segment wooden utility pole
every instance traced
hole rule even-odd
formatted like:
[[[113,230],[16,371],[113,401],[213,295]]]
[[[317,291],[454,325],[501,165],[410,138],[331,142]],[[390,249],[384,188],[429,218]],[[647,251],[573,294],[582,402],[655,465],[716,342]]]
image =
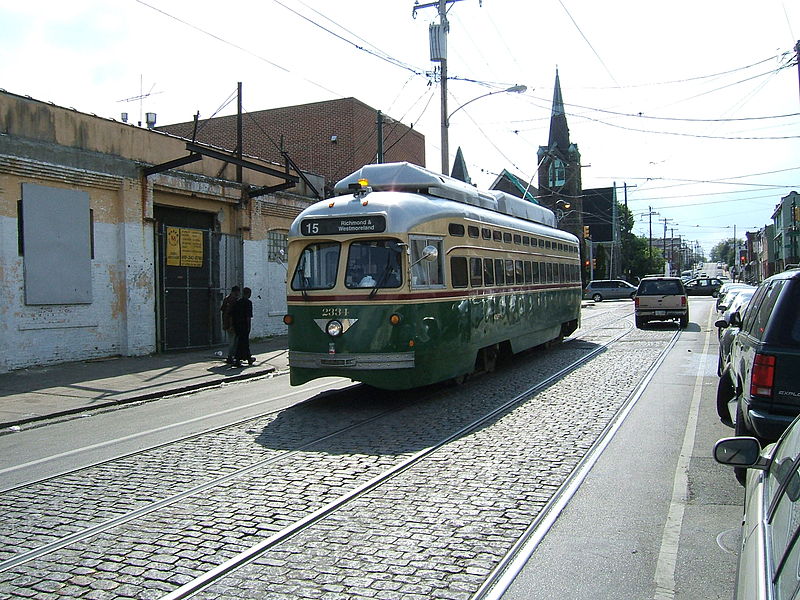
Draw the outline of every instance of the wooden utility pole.
[[[649,219],[649,257],[652,261],[652,216],[661,214],[653,211],[651,206],[648,206],[648,213],[642,216],[647,216]]]
[[[412,10],[412,16],[416,17],[416,11],[423,8],[438,7],[439,24],[431,24],[429,31],[429,37],[431,61],[440,63],[441,114],[441,152],[442,174],[449,175],[449,148],[448,125],[447,96],[447,35],[449,31],[449,23],[447,17],[447,5],[462,0],[439,0],[423,4],[415,4]]]
[[[236,123],[237,139],[236,150],[235,154],[240,163],[236,165],[236,181],[241,184],[243,181],[243,172],[241,164],[243,156],[243,142],[242,91],[242,82],[238,82],[237,87],[237,119]]]

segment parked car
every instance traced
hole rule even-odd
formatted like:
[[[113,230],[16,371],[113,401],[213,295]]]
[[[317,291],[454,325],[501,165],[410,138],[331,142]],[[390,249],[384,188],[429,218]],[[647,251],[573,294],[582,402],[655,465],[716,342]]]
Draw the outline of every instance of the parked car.
[[[716,462],[734,467],[745,485],[744,508],[734,596],[738,600],[761,599],[784,599],[797,598],[797,591],[800,584],[800,519],[796,518],[800,510],[800,479],[797,456],[800,451],[800,421],[795,420],[776,444],[771,444],[762,450],[758,441],[751,437],[735,437],[718,440],[713,452]]]
[[[723,313],[723,316],[729,323],[731,319],[724,317],[727,312],[729,317],[731,313],[730,308],[735,305],[741,304],[741,297],[746,297],[749,301],[756,289],[756,286],[742,285],[744,286],[732,288],[726,292],[724,298],[717,301],[718,310]]]
[[[731,319],[737,312],[740,316],[744,315],[746,309],[756,289],[754,288],[731,291],[727,297],[731,298],[729,308],[723,313],[722,317],[715,322],[718,332],[719,345],[717,373],[720,377],[729,363],[730,349],[735,335],[739,328],[731,325]]]
[[[716,297],[720,288],[722,287],[723,283],[720,279],[702,276],[691,280],[685,283],[685,288],[688,295],[697,295],[712,296]]]
[[[716,304],[716,311],[722,312],[721,306],[724,304],[725,295],[731,290],[735,289],[739,289],[749,287],[754,287],[747,284],[741,283],[729,283],[725,282],[721,287],[718,292]]]
[[[637,288],[626,281],[620,280],[593,280],[589,282],[584,290],[584,298],[590,298],[596,302],[599,302],[606,299],[611,299],[632,298]]]
[[[759,284],[743,316],[738,310],[730,318],[730,326],[740,328],[733,337],[728,363],[720,378],[717,393],[717,409],[722,422],[735,427],[736,435],[752,435],[764,441],[774,441],[800,412],[800,271],[787,271],[771,277]]]
[[[689,315],[688,299],[682,281],[676,277],[646,277],[641,280],[634,297],[635,305],[635,325],[640,328],[650,321],[678,320],[681,328],[688,327]]]

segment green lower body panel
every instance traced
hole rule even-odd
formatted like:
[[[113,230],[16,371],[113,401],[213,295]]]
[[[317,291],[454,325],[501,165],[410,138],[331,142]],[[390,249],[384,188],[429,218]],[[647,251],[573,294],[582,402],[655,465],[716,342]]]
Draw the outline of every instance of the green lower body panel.
[[[406,389],[423,386],[468,374],[474,370],[481,349],[507,344],[509,350],[516,353],[558,338],[578,326],[580,312],[581,290],[551,290],[476,296],[456,300],[387,304],[369,303],[334,306],[309,301],[289,306],[292,323],[289,327],[289,359],[291,384],[298,385],[319,377],[343,377],[385,389]],[[333,328],[341,333],[336,336],[329,336],[327,324],[336,319],[346,326]]]

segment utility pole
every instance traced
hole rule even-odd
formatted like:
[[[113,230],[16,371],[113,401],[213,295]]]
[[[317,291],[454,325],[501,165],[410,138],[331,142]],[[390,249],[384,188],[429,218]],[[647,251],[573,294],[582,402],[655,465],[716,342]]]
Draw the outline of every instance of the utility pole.
[[[236,181],[241,184],[243,181],[243,173],[241,164],[243,156],[243,142],[242,91],[242,82],[238,82],[237,87],[237,118],[236,122],[237,140],[235,155],[239,162],[236,167]]]
[[[412,10],[412,17],[416,18],[416,11],[425,8],[434,7],[438,8],[439,23],[431,25],[429,29],[430,57],[432,62],[440,62],[441,115],[441,152],[442,174],[449,175],[449,150],[448,127],[447,94],[447,35],[449,31],[449,23],[447,17],[447,5],[463,0],[438,0],[422,4],[415,4]]]
[[[384,161],[383,132],[383,125],[384,121],[382,112],[379,109],[377,112],[377,163],[381,165]]]
[[[798,40],[794,48],[794,49],[796,53],[796,58],[798,61],[798,72],[799,84],[800,82],[800,40]]]
[[[653,254],[652,253],[652,216],[661,214],[653,211],[651,206],[648,206],[648,213],[642,216],[646,216],[649,217],[649,257],[652,261]]]
[[[669,260],[667,257],[666,241],[667,229],[667,225],[669,221],[675,220],[671,218],[663,218],[659,221],[663,221],[664,224],[664,228],[662,242],[662,253],[664,256],[666,264],[665,263],[665,268],[672,268]]]

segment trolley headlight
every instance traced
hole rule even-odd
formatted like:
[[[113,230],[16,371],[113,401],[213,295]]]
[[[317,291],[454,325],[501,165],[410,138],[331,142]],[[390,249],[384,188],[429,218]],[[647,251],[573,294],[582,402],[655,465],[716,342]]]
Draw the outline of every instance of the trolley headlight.
[[[340,336],[343,331],[343,326],[341,322],[337,320],[330,320],[326,326],[326,333],[332,337]]]

